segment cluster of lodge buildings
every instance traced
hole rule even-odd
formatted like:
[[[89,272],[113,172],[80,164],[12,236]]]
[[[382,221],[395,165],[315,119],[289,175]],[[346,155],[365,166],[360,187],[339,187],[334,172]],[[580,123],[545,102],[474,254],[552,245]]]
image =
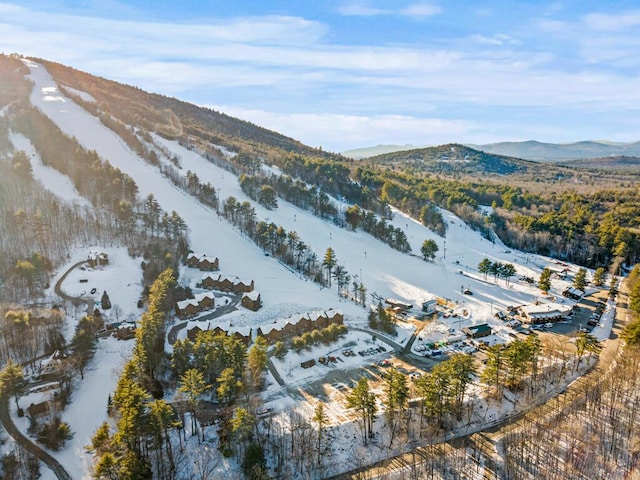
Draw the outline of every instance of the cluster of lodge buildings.
[[[342,325],[344,322],[344,316],[340,311],[331,309],[326,311],[316,311],[275,321],[274,323],[258,327],[257,334],[264,337],[270,345],[278,341],[284,341],[303,334],[306,332],[327,327],[332,324]]]
[[[196,287],[230,293],[239,294],[243,294],[241,301],[242,306],[253,311],[260,309],[262,305],[260,294],[254,291],[254,281],[247,282],[235,277],[224,276],[217,274],[205,273],[200,282],[196,284]],[[186,258],[186,263],[188,267],[197,268],[202,271],[210,272],[219,270],[219,261],[217,257],[213,257],[206,254],[189,253]],[[201,311],[215,307],[215,305],[204,305],[200,302],[201,298],[196,295],[195,299],[187,300],[178,303],[176,311],[179,317],[186,318],[195,315]],[[210,299],[214,300],[212,294]]]
[[[231,293],[237,293],[235,294],[251,292],[254,290],[254,281],[252,280],[249,282],[241,280],[236,277],[223,276],[219,274],[206,273],[203,276],[200,283],[196,285],[197,287]]]
[[[202,271],[215,271],[219,270],[219,261],[217,257],[212,257],[205,254],[200,254],[190,253],[187,255],[186,262],[187,266],[194,268],[197,268]]]
[[[194,298],[176,302],[176,314],[178,317],[183,319],[192,317],[204,311],[213,309],[216,305],[214,294],[211,292],[206,292],[195,294]],[[260,309],[262,305],[261,297],[259,293],[255,292],[248,292],[243,295],[241,299],[241,305],[249,310],[256,311]]]
[[[203,331],[207,331],[211,330],[217,334],[233,335],[247,346],[249,345],[252,335],[252,327],[235,327],[229,322],[217,325],[212,329],[210,321],[203,328],[203,322],[194,321],[187,324],[187,338],[194,343],[198,334]]]
[[[176,315],[181,318],[188,318],[194,316],[203,311],[215,308],[215,298],[212,292],[203,292],[195,295],[195,298],[183,300],[176,303]]]

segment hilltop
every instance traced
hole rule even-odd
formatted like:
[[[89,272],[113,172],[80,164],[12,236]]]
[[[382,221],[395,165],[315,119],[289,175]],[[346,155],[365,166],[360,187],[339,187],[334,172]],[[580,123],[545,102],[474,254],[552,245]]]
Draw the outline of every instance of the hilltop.
[[[516,158],[488,153],[458,144],[449,144],[439,146],[393,152],[374,156],[366,159],[373,164],[386,165],[401,165],[435,173],[454,173],[507,175],[528,172],[539,167],[536,163]]]

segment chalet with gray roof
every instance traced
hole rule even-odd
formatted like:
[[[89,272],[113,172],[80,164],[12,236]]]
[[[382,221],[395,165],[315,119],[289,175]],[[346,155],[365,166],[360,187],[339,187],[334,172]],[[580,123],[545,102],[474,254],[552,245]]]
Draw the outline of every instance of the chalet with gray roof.
[[[204,311],[215,308],[215,298],[212,292],[197,293],[192,299],[187,299],[176,303],[176,315],[181,318],[190,318]]]
[[[262,306],[261,297],[259,293],[255,291],[251,291],[253,292],[248,292],[243,294],[241,301],[242,306],[250,310],[255,311],[259,310]]]
[[[317,329],[325,328],[332,324],[342,325],[344,321],[343,315],[340,311],[331,309],[327,311],[316,311],[283,319],[278,320],[270,324],[260,326],[257,331],[257,335],[263,336],[267,341],[270,344],[280,341],[290,340],[292,338]]]
[[[208,289],[231,293],[243,293],[252,292],[254,289],[254,280],[248,281],[241,280],[237,277],[230,277],[217,274],[205,273],[199,285],[199,287]]]
[[[202,271],[215,271],[219,270],[219,261],[217,257],[210,256],[206,254],[200,254],[190,253],[187,255],[186,262],[187,266],[194,268],[197,268]]]
[[[248,347],[252,337],[252,327],[244,326],[237,327],[228,322],[217,324],[214,327],[211,322],[205,322],[192,321],[187,324],[187,338],[193,342],[197,339],[198,334],[204,331],[212,331],[216,334],[230,335],[234,336]]]

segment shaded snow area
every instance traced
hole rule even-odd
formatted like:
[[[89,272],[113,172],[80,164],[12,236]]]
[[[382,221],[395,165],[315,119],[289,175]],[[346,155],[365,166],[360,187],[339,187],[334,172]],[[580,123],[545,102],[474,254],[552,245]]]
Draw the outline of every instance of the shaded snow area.
[[[62,411],[61,418],[69,424],[74,435],[59,452],[49,451],[65,468],[74,479],[91,479],[92,455],[85,450],[97,428],[108,418],[107,405],[108,396],[114,392],[120,370],[130,356],[133,345],[133,341],[119,341],[112,337],[99,339],[96,355],[86,370],[84,379],[77,378],[69,405]],[[58,382],[33,387],[32,392],[20,398],[19,405],[26,410],[30,405],[50,400],[58,387]],[[19,418],[15,411],[15,402],[10,402],[15,423],[24,434],[28,435],[29,420],[25,417]]]
[[[426,369],[436,361],[421,356],[437,342],[457,343],[461,350],[475,348],[470,342],[462,344],[464,327],[487,323],[494,329],[491,341],[510,341],[515,331],[494,315],[510,306],[542,303],[572,305],[560,295],[570,285],[577,266],[565,266],[569,273],[565,279],[553,278],[551,293],[543,298],[536,286],[517,280],[522,277],[538,278],[543,268],[556,265],[551,259],[509,250],[497,239],[495,243],[485,239],[449,211],[441,211],[448,227],[446,240],[395,209],[391,223],[406,233],[413,254],[402,254],[361,231],[350,232],[279,199],[277,209],[271,211],[252,201],[258,220],[272,222],[298,234],[301,240],[322,259],[327,248],[332,246],[339,264],[363,282],[373,303],[390,298],[412,305],[394,337],[368,331],[367,308],[338,296],[335,286],[325,289],[295,273],[264,252],[218,215],[172,185],[157,169],[145,163],[96,118],[62,95],[43,66],[28,62],[34,86],[30,100],[66,133],[135,180],[142,198],[152,193],[166,212],[174,210],[187,222],[191,250],[219,258],[220,275],[255,282],[255,289],[261,296],[263,307],[255,313],[235,304],[236,310],[222,316],[217,309],[232,302],[232,295],[215,292],[216,309],[189,320],[202,328],[220,326],[241,328],[266,326],[298,314],[335,309],[342,311],[349,332],[336,342],[288,353],[282,361],[272,357],[272,369],[266,375],[267,388],[262,396],[275,421],[287,423],[287,410],[294,406],[304,412],[312,412],[317,397],[326,402],[336,455],[333,462],[345,469],[355,467],[356,459],[372,459],[389,452],[382,437],[369,453],[362,450],[353,412],[347,411],[344,397],[357,378],[365,373],[372,378],[393,363],[410,374],[417,373],[400,353],[411,345],[416,362]],[[96,427],[106,418],[106,398],[115,386],[115,372],[130,352],[133,341],[119,342],[111,338],[102,340],[84,380],[76,386],[71,403],[62,415],[76,434],[63,451],[55,454],[74,478],[90,478],[90,458],[81,448],[88,444]],[[108,255],[109,265],[73,268],[61,285],[67,295],[93,299],[98,307],[103,291],[107,292],[114,307],[104,313],[111,322],[137,319],[142,312],[135,306],[141,294],[140,259],[130,259],[125,249],[94,247]],[[250,200],[242,191],[235,176],[188,149],[155,135],[154,142],[179,160],[180,173],[195,172],[203,183],[210,182],[224,199],[232,195],[241,202]],[[494,262],[513,263],[518,271],[510,284],[478,273],[477,266],[484,257]],[[183,465],[194,465],[197,453],[205,448],[215,448],[215,428],[207,426],[203,445],[188,437],[190,460]],[[440,314],[434,322],[416,320],[423,302],[437,297],[441,300]],[[203,273],[194,268],[181,267],[178,282],[200,294],[203,290],[196,287]],[[473,429],[495,420],[509,408],[503,405],[487,406],[484,415],[474,420]],[[239,475],[236,462],[220,457],[215,478],[234,478]],[[615,307],[609,304],[594,334],[600,338],[608,337]],[[434,262],[424,262],[419,253],[425,239],[433,239],[440,249]],[[87,258],[91,248],[77,252],[57,278],[74,264]],[[187,321],[176,320],[176,338],[185,338]],[[12,135],[19,148],[29,150],[28,140]],[[71,319],[68,335],[82,312],[68,312]],[[380,414],[375,427],[383,437],[384,416]],[[313,359],[317,364],[304,368],[302,363]],[[343,210],[348,204],[333,200]],[[473,393],[479,398],[482,390]]]
[[[68,86],[63,87],[73,95],[75,95],[82,99],[83,101],[95,103],[95,98],[94,100],[93,96],[86,92],[79,90],[73,88]]]
[[[9,139],[16,150],[25,152],[30,160],[33,176],[43,187],[62,199],[71,203],[76,203],[82,206],[91,207],[90,203],[83,197],[79,193],[69,178],[55,169],[44,165],[39,155],[31,143],[29,139],[18,133],[10,132]]]

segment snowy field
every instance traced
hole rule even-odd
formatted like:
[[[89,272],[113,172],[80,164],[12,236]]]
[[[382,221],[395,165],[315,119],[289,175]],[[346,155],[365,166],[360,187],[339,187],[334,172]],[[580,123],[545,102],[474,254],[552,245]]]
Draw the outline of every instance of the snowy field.
[[[541,299],[537,287],[513,281],[508,288],[503,280],[486,279],[475,269],[483,258],[516,265],[517,275],[538,278],[543,267],[555,265],[551,259],[509,250],[498,241],[493,243],[483,238],[450,212],[442,211],[448,226],[446,240],[429,231],[422,225],[398,211],[394,211],[393,225],[405,231],[414,255],[400,253],[361,231],[353,232],[338,227],[279,199],[277,210],[267,210],[257,203],[253,205],[258,218],[297,232],[300,237],[321,259],[328,246],[334,248],[339,263],[351,274],[361,278],[369,293],[384,298],[392,297],[412,304],[416,313],[423,301],[436,297],[446,298],[462,315],[443,319],[441,329],[424,330],[416,346],[432,340],[428,333],[449,336],[451,328],[457,333],[466,326],[488,322],[493,326],[502,325],[492,314],[508,306],[528,304]],[[324,289],[292,272],[264,253],[212,210],[177,189],[155,169],[136,156],[123,141],[87,112],[59,93],[51,77],[41,65],[28,62],[34,84],[31,101],[69,135],[73,135],[85,148],[96,150],[100,156],[132,177],[138,186],[141,198],[153,193],[164,210],[177,212],[189,226],[189,238],[192,250],[219,257],[221,274],[253,280],[265,306],[257,312],[241,309],[224,317],[224,322],[232,322],[234,326],[260,326],[298,313],[335,308],[344,312],[346,326],[361,327],[366,325],[367,309],[338,297],[335,288]],[[62,415],[75,432],[74,438],[63,451],[54,454],[75,478],[90,478],[89,458],[83,450],[97,426],[105,419],[107,394],[115,387],[115,372],[127,356],[133,343],[102,339],[86,380],[75,390],[72,403]],[[97,302],[105,289],[124,320],[140,316],[136,304],[141,292],[139,259],[129,259],[124,249],[107,249],[110,265],[93,269],[74,269],[64,282],[63,290],[71,296],[92,296]],[[290,353],[283,362],[274,359],[274,365],[286,382],[297,385],[319,380],[331,369],[347,369],[367,365],[385,357],[383,353],[365,357],[357,354],[371,335],[352,330],[346,338],[329,347],[321,346],[300,354]],[[167,150],[179,157],[183,175],[189,170],[196,172],[202,182],[211,182],[224,199],[233,194],[239,201],[249,200],[240,188],[236,177],[176,143],[155,137]],[[281,409],[293,402],[281,392],[274,378],[269,375],[267,395],[275,408]],[[301,369],[300,362],[339,351],[343,361],[337,365],[317,365],[309,369]],[[423,240],[434,239],[439,247],[438,257],[431,263],[418,257]],[[554,297],[559,299],[571,280],[554,279],[548,301]],[[192,285],[201,277],[201,272],[181,268],[181,283]],[[602,330],[593,332],[606,339],[614,308],[609,308],[601,320]],[[403,345],[414,332],[414,325],[401,325],[401,334],[391,341]],[[12,141],[37,161],[28,140],[12,134]],[[72,201],[80,201],[67,186],[55,192]],[[355,357],[342,355],[345,343],[354,342]],[[82,251],[70,260],[68,267],[85,258],[89,251]],[[339,403],[329,406],[336,419],[343,416]],[[352,447],[345,450],[345,455],[357,454]],[[34,166],[34,172],[44,172],[44,166]],[[48,182],[48,173],[37,173]],[[353,432],[344,433],[346,443]],[[473,295],[462,294],[468,288]]]

